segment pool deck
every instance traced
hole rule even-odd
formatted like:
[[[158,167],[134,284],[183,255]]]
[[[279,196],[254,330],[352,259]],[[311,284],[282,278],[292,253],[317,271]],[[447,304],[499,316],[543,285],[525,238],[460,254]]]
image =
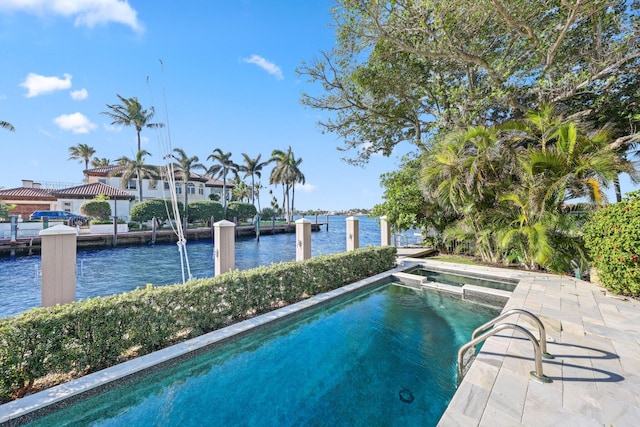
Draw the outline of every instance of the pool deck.
[[[547,349],[555,359],[543,359],[543,373],[553,381],[545,385],[533,379],[529,374],[534,368],[533,345],[521,333],[508,330],[488,339],[467,373],[438,425],[442,427],[461,426],[537,426],[617,426],[640,426],[640,301],[608,294],[602,287],[572,277],[456,264],[456,269],[475,273],[494,274],[516,278],[520,281],[504,309],[521,308],[533,313],[543,321],[547,332]],[[515,316],[504,321],[518,324],[534,332],[534,327],[522,317]],[[441,268],[452,268],[452,264],[421,259],[415,261]]]

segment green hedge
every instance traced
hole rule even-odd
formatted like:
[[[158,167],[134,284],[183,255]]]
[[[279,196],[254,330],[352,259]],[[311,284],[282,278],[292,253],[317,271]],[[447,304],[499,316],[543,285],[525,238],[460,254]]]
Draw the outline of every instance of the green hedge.
[[[131,357],[146,354],[173,344],[229,325],[242,320],[335,288],[375,275],[393,268],[396,255],[395,246],[366,248],[334,255],[316,257],[302,262],[286,262],[243,271],[234,271],[212,278],[195,280],[184,284],[157,287],[148,285],[128,293],[90,299],[54,307],[33,309],[16,316],[0,319],[0,401],[19,397],[29,390],[34,381],[47,375],[76,377],[114,365]]]
[[[640,297],[640,192],[636,191],[628,194],[622,202],[608,205],[607,207],[595,212],[583,228],[585,245],[588,250],[593,266],[597,269],[599,278],[604,286],[612,292]]]

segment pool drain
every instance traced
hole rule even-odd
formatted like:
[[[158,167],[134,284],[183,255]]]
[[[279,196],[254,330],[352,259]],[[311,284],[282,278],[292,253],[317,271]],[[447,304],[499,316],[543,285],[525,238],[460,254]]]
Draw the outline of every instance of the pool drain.
[[[412,403],[415,399],[413,394],[410,390],[403,386],[399,392],[399,397],[402,402],[408,403]]]

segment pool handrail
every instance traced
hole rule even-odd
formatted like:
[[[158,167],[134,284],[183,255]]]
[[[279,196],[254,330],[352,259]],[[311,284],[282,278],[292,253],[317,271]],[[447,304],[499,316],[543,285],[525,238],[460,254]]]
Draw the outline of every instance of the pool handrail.
[[[535,323],[538,328],[539,336],[540,337],[539,342],[541,349],[542,357],[553,360],[554,356],[548,353],[546,344],[547,340],[545,327],[541,320],[535,315],[528,311],[521,309],[510,309],[497,317],[475,329],[472,334],[472,341],[480,333],[495,325],[500,321],[515,314],[523,314]]]
[[[488,331],[473,339],[459,349],[458,354],[457,375],[458,373],[458,383],[460,383],[464,375],[464,367],[463,358],[465,353],[469,348],[474,347],[481,342],[501,331],[505,329],[513,329],[522,333],[532,342],[534,349],[534,370],[530,371],[530,375],[536,380],[542,383],[549,383],[553,381],[550,378],[544,375],[543,370],[540,344],[533,334],[524,327],[510,323],[501,323]]]

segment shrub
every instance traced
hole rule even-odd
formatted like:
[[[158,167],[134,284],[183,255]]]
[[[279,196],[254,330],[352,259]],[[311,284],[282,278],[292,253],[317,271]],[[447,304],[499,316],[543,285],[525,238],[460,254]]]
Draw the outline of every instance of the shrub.
[[[208,224],[212,216],[214,221],[223,220],[223,208],[220,202],[212,201],[195,201],[188,204],[189,208],[188,213],[190,222],[201,221],[205,222]]]
[[[152,220],[154,217],[162,224],[169,220],[168,211],[173,216],[170,199],[161,199],[152,199],[143,201],[135,204],[131,209],[130,213],[132,221],[138,221],[143,222]],[[183,211],[183,203],[178,201],[178,207],[181,213]]]
[[[397,250],[392,246],[366,248],[334,255],[316,257],[302,262],[288,262],[242,271],[234,271],[212,278],[195,280],[184,284],[156,287],[149,285],[127,293],[83,300],[60,306],[33,309],[14,317],[0,318],[0,401],[28,391],[34,381],[47,375],[80,376],[118,363],[134,355],[142,355],[245,319],[303,299],[314,294],[331,290],[383,272],[393,268]]]
[[[239,202],[235,201],[230,203],[227,207],[227,217],[230,221],[235,217],[240,222],[254,217],[257,213],[256,207],[252,204],[244,202]]]
[[[111,208],[108,201],[101,199],[96,199],[85,202],[81,205],[80,210],[83,215],[100,220],[108,220],[111,216]]]
[[[622,202],[610,205],[594,213],[583,227],[585,245],[588,250],[593,265],[597,270],[603,285],[613,292],[640,297],[640,190],[629,194]]]
[[[273,209],[268,207],[264,207],[266,208],[263,208],[261,214],[261,218],[264,220],[271,220],[276,218],[277,216],[277,212]]]

